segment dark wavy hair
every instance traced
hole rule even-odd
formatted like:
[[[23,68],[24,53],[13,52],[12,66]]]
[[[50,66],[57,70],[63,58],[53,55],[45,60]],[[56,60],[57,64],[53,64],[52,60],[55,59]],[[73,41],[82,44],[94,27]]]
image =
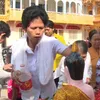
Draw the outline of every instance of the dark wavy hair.
[[[92,45],[91,42],[90,42],[94,34],[98,34],[99,32],[95,29],[94,29],[90,31],[89,34],[88,41],[89,39],[89,49]]]
[[[4,33],[6,34],[3,36],[8,37],[10,36],[10,34],[11,31],[9,25],[3,21],[0,21],[0,34]]]
[[[23,28],[27,28],[32,20],[36,19],[36,18],[40,17],[44,24],[45,25],[46,25],[48,20],[48,16],[45,10],[40,6],[38,6],[34,5],[34,6],[27,7],[23,12],[22,17],[22,26]]]
[[[94,34],[97,34],[99,32],[95,29],[91,30],[89,33],[89,38],[88,36],[89,40],[90,42]]]
[[[69,55],[69,56],[65,58],[64,65],[65,66],[67,66],[71,77],[73,80],[82,80],[83,79],[84,65],[85,65],[84,62],[83,58],[81,57],[79,53],[73,52]]]
[[[46,25],[46,27],[54,28],[54,22],[50,20],[49,19]]]

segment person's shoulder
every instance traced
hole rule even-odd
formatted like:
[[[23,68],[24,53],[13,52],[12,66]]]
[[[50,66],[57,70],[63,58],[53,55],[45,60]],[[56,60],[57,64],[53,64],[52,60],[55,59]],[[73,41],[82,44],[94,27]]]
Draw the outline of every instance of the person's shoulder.
[[[59,99],[60,100],[61,97],[61,100],[65,100],[64,99],[62,99],[66,97],[66,93],[67,91],[65,89],[66,86],[62,86],[61,88],[57,89],[56,94],[55,92],[53,100],[57,100],[58,97]]]
[[[91,92],[90,91],[92,92],[93,91],[93,87],[91,85],[85,84],[85,88],[87,92]]]
[[[89,47],[91,48],[88,48],[88,52],[91,52],[93,49],[93,47]]]
[[[84,86],[85,92],[90,99],[93,100],[94,100],[94,91],[93,87],[87,84],[85,84],[85,88]]]
[[[52,37],[46,36],[44,33],[43,38],[43,40],[53,41],[52,40],[58,41],[53,35]]]

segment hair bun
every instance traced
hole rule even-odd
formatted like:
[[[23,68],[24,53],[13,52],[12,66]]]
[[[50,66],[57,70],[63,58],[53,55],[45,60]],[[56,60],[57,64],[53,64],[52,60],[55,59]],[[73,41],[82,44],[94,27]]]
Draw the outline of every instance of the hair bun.
[[[72,45],[72,52],[78,52],[78,46],[75,41]]]

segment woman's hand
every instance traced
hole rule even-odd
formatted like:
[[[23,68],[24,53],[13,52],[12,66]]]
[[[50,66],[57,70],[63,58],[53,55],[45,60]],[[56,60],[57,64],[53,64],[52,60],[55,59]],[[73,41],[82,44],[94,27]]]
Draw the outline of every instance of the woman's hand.
[[[86,78],[86,83],[89,84],[90,82],[90,78]]]
[[[13,65],[11,64],[7,64],[3,66],[3,70],[4,70],[8,72],[12,72],[13,70]]]
[[[21,75],[21,72],[18,70],[14,71],[12,73],[12,79],[14,79],[16,83],[20,85],[21,84],[19,80],[19,76]]]

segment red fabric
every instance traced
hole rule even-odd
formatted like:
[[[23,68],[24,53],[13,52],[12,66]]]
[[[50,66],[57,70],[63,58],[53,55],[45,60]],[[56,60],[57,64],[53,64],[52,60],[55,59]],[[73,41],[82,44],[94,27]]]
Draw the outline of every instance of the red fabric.
[[[29,80],[24,82],[20,82],[21,84],[20,85],[20,89],[23,90],[28,90],[32,88],[32,80],[30,78]]]
[[[95,100],[100,100],[100,89],[96,91],[95,94]]]
[[[16,88],[17,90],[18,88],[18,98],[22,97],[21,96],[21,92],[20,94],[19,86],[13,81],[15,80],[10,79],[7,83],[8,87],[7,85],[8,97],[10,99],[12,99],[12,86]]]

